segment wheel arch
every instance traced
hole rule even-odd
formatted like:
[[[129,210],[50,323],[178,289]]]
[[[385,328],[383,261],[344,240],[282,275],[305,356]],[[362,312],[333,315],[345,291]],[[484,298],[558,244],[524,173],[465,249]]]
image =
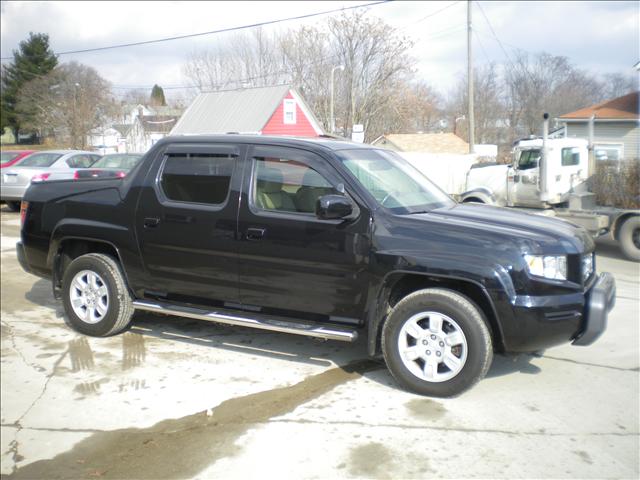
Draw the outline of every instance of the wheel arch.
[[[128,287],[129,283],[120,252],[116,245],[107,240],[88,237],[74,236],[66,236],[58,239],[51,245],[47,262],[51,266],[52,276],[52,285],[55,297],[59,298],[64,271],[72,261],[80,256],[90,253],[99,253],[108,255],[114,258],[120,264]]]
[[[626,212],[617,216],[614,221],[611,229],[613,237],[616,241],[619,241],[620,230],[624,223],[628,220],[634,217],[640,217],[640,212]]]
[[[497,351],[505,351],[503,333],[494,304],[486,289],[480,284],[470,279],[424,273],[397,271],[387,274],[379,290],[375,308],[370,309],[370,315],[367,332],[368,338],[368,351],[370,355],[374,356],[380,353],[382,327],[391,308],[407,295],[416,291],[428,288],[443,288],[455,291],[465,296],[479,307],[483,314],[490,332]]]

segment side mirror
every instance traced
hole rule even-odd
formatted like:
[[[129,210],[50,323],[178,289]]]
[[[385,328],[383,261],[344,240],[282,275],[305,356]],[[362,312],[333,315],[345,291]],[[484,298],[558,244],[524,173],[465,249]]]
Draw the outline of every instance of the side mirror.
[[[353,213],[353,205],[350,199],[345,196],[339,195],[325,195],[318,198],[316,202],[316,216],[320,219],[328,220],[345,218]]]

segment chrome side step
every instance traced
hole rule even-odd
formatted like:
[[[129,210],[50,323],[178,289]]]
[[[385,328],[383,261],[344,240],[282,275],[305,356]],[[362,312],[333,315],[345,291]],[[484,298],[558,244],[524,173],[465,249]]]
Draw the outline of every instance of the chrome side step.
[[[239,312],[232,312],[224,310],[218,311],[210,311],[194,308],[144,300],[135,300],[133,303],[134,309],[139,310],[177,316],[253,328],[316,337],[326,339],[353,342],[357,339],[357,331],[337,326],[328,326],[315,323],[304,323],[258,313],[248,312],[241,313],[252,316],[241,316]]]

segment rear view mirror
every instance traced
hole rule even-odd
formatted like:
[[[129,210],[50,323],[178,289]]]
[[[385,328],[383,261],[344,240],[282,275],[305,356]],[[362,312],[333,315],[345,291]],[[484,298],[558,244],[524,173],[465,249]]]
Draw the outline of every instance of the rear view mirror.
[[[339,219],[344,218],[352,214],[353,210],[353,205],[350,199],[345,196],[339,195],[325,195],[318,198],[316,202],[316,216],[320,219],[328,220],[333,219]]]

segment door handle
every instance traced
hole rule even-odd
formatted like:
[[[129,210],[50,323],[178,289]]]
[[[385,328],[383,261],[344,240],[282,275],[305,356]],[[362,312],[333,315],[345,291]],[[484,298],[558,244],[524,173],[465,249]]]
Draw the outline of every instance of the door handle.
[[[145,217],[143,223],[144,228],[153,228],[157,227],[160,222],[160,218],[156,217]]]
[[[247,240],[261,240],[264,236],[266,229],[262,228],[248,228],[247,231],[246,236]]]

